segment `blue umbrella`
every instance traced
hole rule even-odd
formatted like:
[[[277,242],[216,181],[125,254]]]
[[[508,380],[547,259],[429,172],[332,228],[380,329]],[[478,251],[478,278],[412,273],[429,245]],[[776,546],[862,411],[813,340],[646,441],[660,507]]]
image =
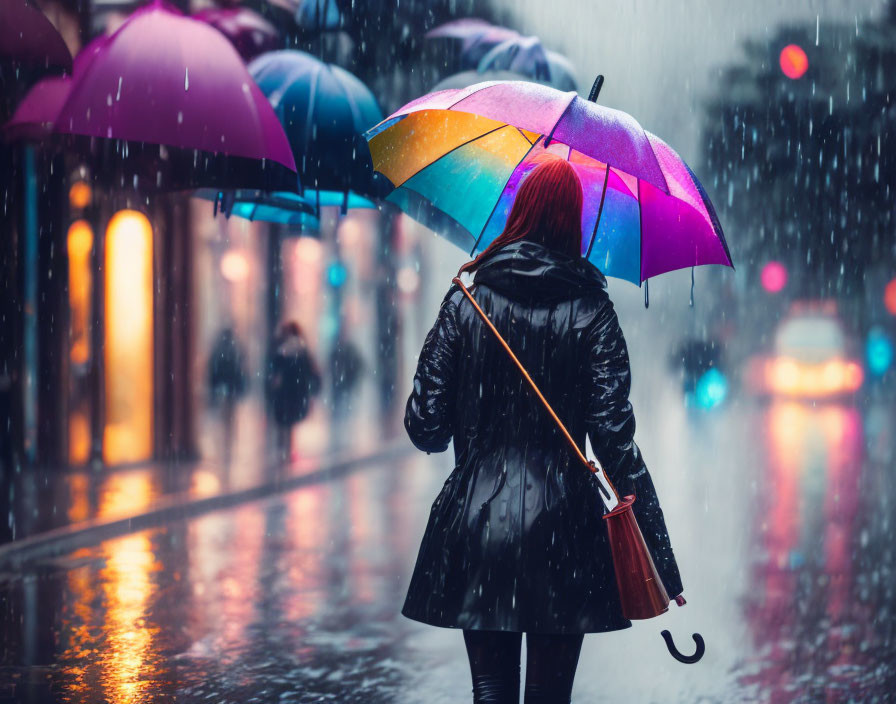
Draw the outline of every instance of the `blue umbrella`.
[[[235,216],[252,221],[269,222],[315,230],[319,227],[317,212],[312,204],[304,198],[294,193],[286,192],[268,192],[248,190],[230,190],[200,189],[194,192],[194,196],[213,202],[215,215],[219,211],[228,217]]]
[[[343,209],[354,208],[374,209],[376,205],[370,200],[354,193],[347,194],[329,191],[306,190],[303,196],[288,192],[269,192],[245,190],[225,191],[210,189],[198,189],[193,196],[214,202],[214,210],[216,214],[219,210],[228,217],[235,216],[249,220],[275,223],[303,229],[318,230],[320,207],[335,206]]]
[[[296,24],[302,29],[308,31],[318,31],[335,30],[343,28],[343,19],[336,0],[300,0],[295,10],[294,17]]]
[[[343,209],[349,207],[350,193],[376,197],[383,194],[382,181],[375,179],[370,156],[364,136],[365,131],[382,120],[382,113],[372,93],[360,80],[340,67],[324,63],[306,53],[293,50],[264,53],[249,64],[250,73],[268,98],[283,126],[292,149],[303,187],[321,192],[320,198],[326,199],[325,192],[341,193]]]

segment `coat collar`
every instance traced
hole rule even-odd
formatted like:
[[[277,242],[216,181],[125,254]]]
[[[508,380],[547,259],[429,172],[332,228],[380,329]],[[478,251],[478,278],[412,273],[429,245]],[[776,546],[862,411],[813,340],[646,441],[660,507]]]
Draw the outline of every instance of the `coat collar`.
[[[503,247],[476,269],[474,279],[475,283],[484,285],[512,299],[566,300],[605,290],[606,280],[603,274],[591,263],[580,257],[572,257],[534,242],[522,240]]]

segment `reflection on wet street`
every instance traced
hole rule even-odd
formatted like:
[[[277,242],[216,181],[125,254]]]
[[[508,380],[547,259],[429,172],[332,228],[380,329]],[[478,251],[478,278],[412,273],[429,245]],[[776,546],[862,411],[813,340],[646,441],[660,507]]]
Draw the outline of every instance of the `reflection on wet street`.
[[[459,633],[410,623],[398,614],[431,500],[450,468],[450,457],[415,455],[270,499],[125,536],[55,559],[29,564],[23,572],[2,574],[0,701],[126,702],[463,702],[469,700],[469,676]],[[878,406],[740,401],[711,414],[696,414],[671,401],[642,406],[639,436],[656,480],[683,573],[688,606],[620,633],[586,638],[573,701],[703,702],[886,702],[896,688],[894,629],[893,547],[887,537],[893,513],[891,412]],[[698,666],[682,666],[668,657],[658,632],[669,627],[683,652],[692,648],[688,635],[699,630],[707,640],[707,655]]]

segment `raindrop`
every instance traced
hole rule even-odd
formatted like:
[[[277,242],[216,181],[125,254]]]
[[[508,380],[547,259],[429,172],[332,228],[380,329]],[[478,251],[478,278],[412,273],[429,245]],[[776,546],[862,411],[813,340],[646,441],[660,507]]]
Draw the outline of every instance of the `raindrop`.
[[[184,83],[185,91],[189,91],[189,82],[188,67],[185,67],[185,81]]]

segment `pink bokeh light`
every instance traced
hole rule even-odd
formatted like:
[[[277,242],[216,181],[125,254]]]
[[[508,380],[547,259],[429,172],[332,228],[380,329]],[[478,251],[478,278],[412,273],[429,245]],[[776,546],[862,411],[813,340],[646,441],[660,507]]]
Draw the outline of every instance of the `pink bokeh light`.
[[[762,286],[767,292],[774,293],[780,292],[787,285],[788,274],[786,267],[781,263],[777,261],[770,261],[763,267],[760,277]]]

